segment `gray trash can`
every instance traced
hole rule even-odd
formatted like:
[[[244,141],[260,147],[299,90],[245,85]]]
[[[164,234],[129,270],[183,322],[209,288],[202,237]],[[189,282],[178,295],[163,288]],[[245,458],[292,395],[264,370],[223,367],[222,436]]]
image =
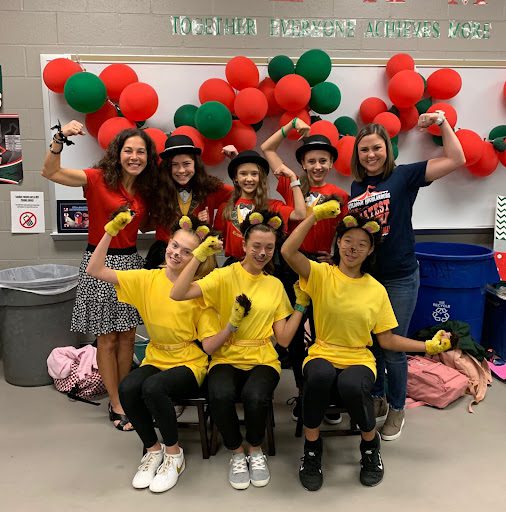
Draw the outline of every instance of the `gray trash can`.
[[[47,357],[54,348],[64,346],[78,346],[76,334],[69,331],[78,278],[78,267],[64,265],[46,264],[33,266],[13,268],[0,271],[0,341],[3,346],[4,375],[7,382],[20,386],[39,386],[52,384],[52,380],[47,371]]]

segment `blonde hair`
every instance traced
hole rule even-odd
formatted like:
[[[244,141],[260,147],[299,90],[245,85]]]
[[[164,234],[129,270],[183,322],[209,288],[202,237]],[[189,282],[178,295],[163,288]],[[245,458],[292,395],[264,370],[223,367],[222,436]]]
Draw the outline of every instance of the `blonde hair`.
[[[351,160],[351,170],[354,181],[361,182],[367,175],[365,168],[361,165],[358,153],[358,146],[361,140],[366,136],[375,134],[381,137],[385,143],[386,149],[386,160],[383,168],[382,179],[387,179],[392,173],[395,167],[395,164],[393,150],[390,138],[385,128],[381,125],[372,123],[367,125],[359,131],[356,137]]]

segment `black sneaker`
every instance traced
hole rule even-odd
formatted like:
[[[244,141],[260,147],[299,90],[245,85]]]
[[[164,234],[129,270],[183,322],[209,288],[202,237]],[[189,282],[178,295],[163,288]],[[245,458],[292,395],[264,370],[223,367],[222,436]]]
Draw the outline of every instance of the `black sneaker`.
[[[321,466],[321,450],[311,451],[304,449],[304,455],[301,459],[301,465],[299,469],[299,478],[302,485],[307,491],[316,491],[321,488],[323,481],[323,476]]]
[[[376,486],[382,481],[384,474],[384,469],[380,451],[379,443],[378,446],[371,450],[364,450],[361,448],[362,459],[361,460],[360,482],[365,486]]]
[[[301,413],[301,409],[302,405],[301,400],[298,396],[294,396],[287,400],[286,403],[287,405],[292,406],[292,412],[291,416],[293,421],[297,422]]]

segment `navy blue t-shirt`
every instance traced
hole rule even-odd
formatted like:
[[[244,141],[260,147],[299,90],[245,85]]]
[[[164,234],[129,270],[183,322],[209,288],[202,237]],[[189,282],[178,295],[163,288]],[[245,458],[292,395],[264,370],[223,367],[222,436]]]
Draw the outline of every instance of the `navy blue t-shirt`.
[[[376,258],[377,268],[374,274],[377,279],[382,280],[401,278],[411,274],[418,268],[414,248],[415,240],[411,221],[413,205],[417,196],[419,188],[431,184],[425,180],[427,161],[396,166],[392,173],[387,179],[383,180],[382,176],[366,176],[362,182],[352,182],[350,198],[348,205],[349,211],[353,213],[360,213],[366,218],[375,217],[380,221],[382,230],[382,242],[378,248]]]

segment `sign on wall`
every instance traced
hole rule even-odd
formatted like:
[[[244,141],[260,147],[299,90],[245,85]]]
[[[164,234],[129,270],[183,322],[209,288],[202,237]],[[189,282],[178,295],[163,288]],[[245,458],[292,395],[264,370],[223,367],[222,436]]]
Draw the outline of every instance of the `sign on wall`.
[[[43,233],[45,229],[44,202],[44,193],[42,192],[11,191],[11,233]]]

